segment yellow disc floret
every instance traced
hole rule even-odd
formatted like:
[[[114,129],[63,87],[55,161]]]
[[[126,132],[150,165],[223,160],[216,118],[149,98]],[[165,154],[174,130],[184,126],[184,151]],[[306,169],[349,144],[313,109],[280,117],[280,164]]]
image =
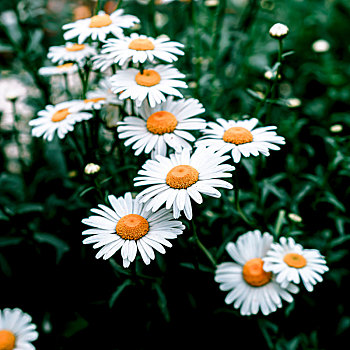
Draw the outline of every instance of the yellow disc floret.
[[[178,165],[171,169],[168,173],[166,177],[166,182],[170,187],[178,189],[185,189],[189,187],[197,182],[199,177],[199,173],[196,169],[191,166],[187,165]]]
[[[288,266],[296,268],[301,268],[307,265],[307,261],[302,255],[295,253],[289,253],[284,256],[283,260]]]
[[[154,70],[150,70],[147,69],[143,70],[143,74],[140,73],[142,72],[138,72],[135,77],[135,80],[138,85],[149,87],[156,85],[161,81],[161,77],[160,77],[159,73]]]
[[[15,336],[11,331],[5,330],[0,330],[0,350],[13,350],[15,346],[16,337]]]
[[[245,128],[241,127],[232,127],[230,128],[224,132],[223,139],[225,142],[232,143],[237,145],[252,142],[253,140],[253,136],[251,132]]]
[[[101,15],[96,15],[92,17],[91,16],[89,27],[92,28],[99,28],[108,26],[113,23],[109,15],[107,14],[103,14]]]
[[[259,287],[264,285],[268,283],[271,279],[272,272],[265,272],[263,269],[263,260],[260,258],[254,258],[249,260],[248,260],[243,267],[243,271],[242,272],[244,280],[250,285],[255,287]]]
[[[51,116],[51,121],[54,122],[59,122],[65,119],[70,113],[68,109],[69,108],[65,108],[65,109],[60,110],[54,113],[52,117]]]
[[[106,100],[106,98],[102,97],[98,98],[95,98],[85,99],[84,102],[85,103],[93,102],[94,103],[104,100]]]
[[[160,135],[173,132],[175,130],[178,123],[176,118],[172,113],[165,111],[160,111],[153,113],[147,120],[147,125],[146,123],[147,128],[151,133]]]
[[[70,51],[71,52],[83,50],[85,47],[85,45],[83,44],[74,44],[70,46],[68,46],[64,49],[66,49],[66,51]]]
[[[122,238],[126,240],[137,240],[141,238],[147,234],[149,230],[149,224],[147,220],[141,216],[137,214],[129,214],[122,217],[118,222],[116,226],[116,233]]]
[[[153,43],[148,39],[144,39],[138,38],[140,39],[135,39],[130,42],[128,48],[134,50],[138,51],[142,51],[153,50],[155,47]]]
[[[64,70],[67,69],[71,68],[74,64],[75,63],[67,63],[60,65],[56,66],[56,68]]]

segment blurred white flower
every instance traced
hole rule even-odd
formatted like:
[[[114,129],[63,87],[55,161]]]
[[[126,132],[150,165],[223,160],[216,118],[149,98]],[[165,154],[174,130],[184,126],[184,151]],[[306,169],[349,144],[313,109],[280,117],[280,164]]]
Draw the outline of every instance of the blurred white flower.
[[[330,47],[330,46],[329,42],[323,39],[319,39],[312,44],[312,48],[314,52],[321,53],[329,51]]]
[[[100,170],[101,169],[99,165],[97,164],[92,163],[88,163],[85,167],[84,169],[84,173],[88,175],[92,175],[98,173]]]
[[[340,124],[335,124],[330,127],[330,131],[333,133],[338,133],[342,131],[343,130],[343,126]]]
[[[287,36],[289,29],[286,25],[280,23],[276,23],[270,28],[269,33],[271,36],[272,37],[277,39],[281,39]]]

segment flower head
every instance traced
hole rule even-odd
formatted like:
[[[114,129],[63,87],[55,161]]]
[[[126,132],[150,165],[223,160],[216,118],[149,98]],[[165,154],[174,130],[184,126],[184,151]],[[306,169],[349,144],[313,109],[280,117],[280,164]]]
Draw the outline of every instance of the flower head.
[[[280,23],[276,23],[270,28],[269,32],[270,36],[277,39],[281,39],[287,36],[289,29],[286,25]]]
[[[76,73],[78,70],[78,66],[75,64],[71,62],[67,63],[65,63],[61,65],[53,66],[41,67],[38,72],[40,75],[47,76],[57,75],[68,74]]]
[[[98,164],[90,163],[89,163],[85,166],[84,171],[84,173],[88,175],[93,175],[99,172],[101,168],[100,167]]]

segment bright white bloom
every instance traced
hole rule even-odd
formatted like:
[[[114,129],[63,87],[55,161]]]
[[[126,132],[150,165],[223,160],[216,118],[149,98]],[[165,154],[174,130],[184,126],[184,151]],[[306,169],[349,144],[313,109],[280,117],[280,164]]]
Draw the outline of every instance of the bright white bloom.
[[[104,72],[111,67],[114,63],[114,58],[109,57],[109,55],[104,55],[100,54],[93,57],[92,58],[93,66],[93,70]]]
[[[143,150],[146,154],[152,152],[152,158],[158,154],[166,156],[168,146],[180,152],[183,148],[193,149],[189,142],[195,141],[195,137],[186,130],[199,130],[205,128],[205,120],[193,117],[206,111],[198,100],[192,98],[185,100],[185,99],[174,101],[173,97],[169,96],[166,101],[153,108],[145,101],[139,110],[139,113],[142,118],[134,117],[126,117],[123,122],[119,123],[118,131],[120,139],[127,139],[125,143],[126,147],[132,144],[135,151],[135,155],[139,155]]]
[[[88,175],[93,175],[99,172],[101,168],[100,167],[98,164],[90,163],[89,163],[85,166],[84,171],[84,173]]]
[[[52,105],[47,105],[44,110],[39,111],[38,114],[39,118],[34,119],[29,122],[29,125],[33,126],[32,135],[36,137],[42,137],[48,141],[52,141],[56,131],[59,138],[64,138],[66,134],[74,129],[74,124],[81,121],[90,119],[92,116],[92,114],[86,112],[82,112],[77,108],[78,104],[76,100],[72,100],[74,101],[69,101],[60,103],[54,106]]]
[[[123,28],[129,28],[140,21],[137,17],[130,15],[123,15],[124,10],[118,9],[111,14],[107,14],[103,11],[99,11],[98,14],[90,18],[82,19],[72,23],[66,24],[62,27],[64,30],[68,30],[64,35],[64,40],[69,40],[78,36],[78,43],[82,44],[86,39],[90,37],[94,40],[104,41],[106,37],[110,33],[117,37],[123,36]]]
[[[240,309],[241,315],[248,315],[257,314],[260,310],[265,316],[282,307],[282,298],[288,302],[292,302],[293,298],[290,293],[296,293],[300,290],[297,286],[290,284],[283,288],[276,282],[271,272],[266,272],[263,259],[270,247],[273,240],[273,236],[266,232],[263,234],[258,230],[254,230],[241,235],[235,244],[231,242],[227,244],[226,250],[231,257],[235,262],[225,262],[217,266],[215,274],[215,281],[219,283],[221,291],[229,291],[225,299],[226,304],[233,304],[234,308]]]
[[[88,58],[97,54],[97,52],[95,48],[86,44],[79,44],[68,42],[67,41],[66,45],[56,46],[49,47],[49,51],[47,56],[52,62],[62,64],[69,61],[78,62],[81,66],[85,63]]]
[[[120,99],[130,98],[135,101],[138,108],[147,97],[152,108],[166,100],[164,94],[173,95],[181,98],[183,95],[176,88],[187,88],[187,84],[183,81],[176,79],[182,79],[186,76],[177,70],[177,69],[170,65],[157,65],[155,67],[144,69],[143,74],[138,70],[134,68],[119,71],[110,78],[112,86],[112,91],[115,93],[120,93]]]
[[[320,39],[316,41],[312,44],[312,47],[313,51],[319,53],[323,53],[329,51],[330,47],[330,46],[329,42],[323,39]]]
[[[301,279],[305,287],[309,292],[313,291],[314,285],[318,282],[322,282],[322,278],[321,274],[329,270],[323,257],[317,249],[304,249],[300,244],[296,244],[293,238],[289,237],[290,238],[280,237],[280,243],[273,243],[264,260],[264,268],[266,271],[270,271],[276,274],[276,280],[284,289],[291,281],[298,285]]]
[[[220,179],[223,178],[232,177],[231,171],[235,169],[233,166],[226,164],[221,164],[230,157],[212,153],[206,149],[199,148],[191,155],[189,149],[185,149],[181,152],[172,154],[168,158],[160,155],[155,156],[155,160],[147,160],[138,173],[141,176],[134,178],[135,186],[146,186],[148,187],[136,196],[143,203],[147,203],[146,209],[152,209],[153,213],[165,204],[167,209],[173,208],[173,214],[175,219],[179,218],[181,210],[190,221],[192,218],[192,211],[191,198],[197,203],[201,205],[203,201],[201,193],[218,199],[222,195],[215,187],[230,189],[234,188],[230,183]]]
[[[76,64],[72,63],[66,63],[61,65],[55,66],[41,67],[38,72],[41,75],[46,76],[59,75],[66,74],[70,74],[74,73],[78,71],[78,67]]]
[[[333,133],[338,133],[343,131],[343,126],[340,124],[335,124],[330,127],[330,131]]]
[[[227,120],[219,118],[216,122],[207,122],[207,129],[202,131],[206,136],[201,137],[196,143],[196,146],[205,146],[214,151],[219,151],[220,154],[224,154],[230,151],[234,162],[238,163],[241,159],[241,155],[248,157],[251,155],[256,156],[260,153],[266,156],[269,156],[269,149],[276,150],[281,148],[275,144],[285,144],[285,141],[283,137],[277,135],[275,131],[276,126],[261,127],[254,129],[258,122],[258,119],[254,118],[240,121]]]
[[[286,25],[280,23],[276,23],[270,28],[269,33],[271,36],[272,37],[277,39],[281,39],[287,36],[289,29]]]
[[[99,214],[82,220],[84,224],[94,227],[94,228],[83,231],[83,235],[92,235],[83,241],[84,244],[94,243],[93,248],[101,248],[97,254],[96,258],[108,259],[120,249],[124,268],[128,267],[135,259],[138,251],[146,265],[150,264],[151,260],[155,259],[154,249],[163,255],[165,252],[164,246],[169,247],[173,245],[167,240],[177,238],[178,235],[182,234],[185,227],[180,221],[174,221],[170,210],[162,209],[154,213],[145,209],[145,206],[136,199],[132,198],[131,193],[126,193],[124,197],[117,198],[112,195],[108,196],[109,201],[113,209],[99,203],[99,209],[91,209],[92,213]]]
[[[12,309],[5,308],[4,310],[0,311],[0,349],[9,350],[35,350],[35,347],[30,343],[38,339],[38,332],[34,329],[36,329],[36,324],[31,323],[32,319],[31,316],[19,309],[18,308]]]
[[[134,32],[130,37],[125,37],[118,39],[108,39],[104,45],[103,45],[101,53],[110,55],[108,57],[114,57],[114,62],[122,66],[126,63],[132,60],[133,63],[143,63],[147,60],[152,63],[156,59],[165,61],[169,63],[176,61],[178,59],[176,55],[184,55],[184,52],[177,48],[185,46],[180,43],[171,41],[168,37],[163,36],[155,39],[144,35],[140,35]]]

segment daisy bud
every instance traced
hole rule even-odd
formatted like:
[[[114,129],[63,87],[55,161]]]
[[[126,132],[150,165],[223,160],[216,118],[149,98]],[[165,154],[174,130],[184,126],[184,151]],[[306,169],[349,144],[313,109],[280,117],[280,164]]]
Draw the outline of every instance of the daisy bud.
[[[286,103],[287,107],[292,108],[296,108],[301,106],[301,100],[297,98],[290,98],[286,100]]]
[[[298,215],[294,213],[289,213],[288,216],[290,220],[295,222],[298,223],[302,222],[302,218]]]
[[[276,23],[270,28],[269,32],[270,36],[276,39],[282,39],[286,37],[289,31],[289,28],[285,25],[280,23]]]
[[[334,124],[336,125],[332,125],[330,128],[330,131],[333,133],[338,133],[342,131],[343,130],[343,126],[340,124]]]
[[[206,0],[204,4],[206,5],[204,6],[211,7],[216,7],[219,3],[219,1],[217,0]]]
[[[96,164],[92,163],[88,163],[90,164],[87,164],[84,170],[85,174],[90,175],[92,175],[98,173],[100,170],[100,166]]]
[[[312,49],[314,52],[321,53],[327,52],[330,48],[330,45],[328,41],[321,39],[316,41],[312,44]]]

